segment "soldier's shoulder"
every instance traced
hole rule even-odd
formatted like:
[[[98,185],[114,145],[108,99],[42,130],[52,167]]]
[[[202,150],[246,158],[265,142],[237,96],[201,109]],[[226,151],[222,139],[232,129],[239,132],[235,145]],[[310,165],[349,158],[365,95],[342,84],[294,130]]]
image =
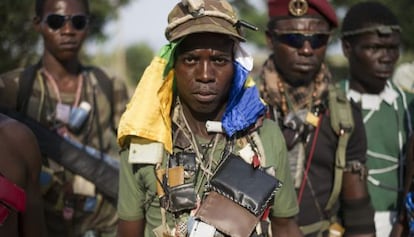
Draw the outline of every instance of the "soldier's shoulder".
[[[18,79],[20,75],[24,70],[24,68],[17,68],[6,72],[0,73],[0,79],[3,80]]]
[[[18,68],[16,69],[2,73],[0,73],[0,88],[5,87],[9,87],[11,83],[12,84],[17,84],[19,80],[19,78],[21,74],[24,70],[24,68]]]
[[[0,107],[10,108],[14,108],[15,106],[18,91],[19,85],[19,79],[21,74],[24,70],[24,68],[19,68],[3,73],[0,74]]]

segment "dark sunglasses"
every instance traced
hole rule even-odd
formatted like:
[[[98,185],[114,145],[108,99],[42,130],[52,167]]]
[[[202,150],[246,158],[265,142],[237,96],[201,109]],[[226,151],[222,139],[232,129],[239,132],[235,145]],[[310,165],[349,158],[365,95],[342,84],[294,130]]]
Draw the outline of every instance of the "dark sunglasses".
[[[85,29],[89,22],[89,17],[85,15],[66,15],[52,14],[48,14],[44,20],[49,27],[54,30],[57,30],[63,27],[66,22],[70,20],[72,25],[74,29],[78,30],[82,30]]]
[[[303,47],[305,41],[308,41],[313,49],[317,49],[323,46],[327,45],[328,41],[329,41],[330,35],[329,33],[321,33],[307,34],[296,32],[288,33],[290,32],[282,33],[272,32],[272,36],[273,40],[278,41],[291,47],[299,49]]]

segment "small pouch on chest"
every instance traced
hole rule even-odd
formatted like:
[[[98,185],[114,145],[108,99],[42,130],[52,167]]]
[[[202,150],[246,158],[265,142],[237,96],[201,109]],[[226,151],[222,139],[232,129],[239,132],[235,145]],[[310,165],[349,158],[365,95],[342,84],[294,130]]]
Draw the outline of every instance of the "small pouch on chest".
[[[195,208],[196,208],[197,202],[196,194],[194,189],[194,185],[191,183],[187,183],[189,184],[185,184],[169,188],[169,201],[167,210],[174,213],[186,210],[191,210]]]
[[[212,191],[205,199],[196,214],[196,218],[200,219],[203,222],[215,227],[216,228],[227,235],[234,237],[246,237],[250,236],[259,221],[260,217],[253,214],[250,211],[234,202],[226,197],[216,192]]]
[[[232,200],[241,206],[247,209],[255,215],[259,217],[263,214],[265,210],[269,205],[270,201],[274,198],[276,191],[282,186],[281,182],[274,177],[265,172],[262,168],[255,168],[250,164],[246,163],[243,159],[231,153],[220,165],[210,181],[210,186],[211,190],[215,191],[224,196]]]

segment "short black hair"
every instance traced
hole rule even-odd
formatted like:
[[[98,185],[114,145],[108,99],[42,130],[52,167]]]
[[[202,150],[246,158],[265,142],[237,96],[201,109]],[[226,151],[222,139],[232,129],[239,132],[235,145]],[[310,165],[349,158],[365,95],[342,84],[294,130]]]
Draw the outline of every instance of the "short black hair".
[[[367,1],[355,4],[349,9],[345,16],[342,24],[341,33],[342,34],[345,32],[349,32],[364,28],[371,25],[379,25],[392,26],[399,25],[396,15],[392,13],[390,9],[384,5],[378,2]]]
[[[43,17],[44,11],[44,7],[47,1],[51,1],[49,0],[36,0],[35,7],[35,13],[37,17]],[[90,14],[89,1],[87,0],[78,0],[82,2],[85,8],[86,13],[89,14]]]

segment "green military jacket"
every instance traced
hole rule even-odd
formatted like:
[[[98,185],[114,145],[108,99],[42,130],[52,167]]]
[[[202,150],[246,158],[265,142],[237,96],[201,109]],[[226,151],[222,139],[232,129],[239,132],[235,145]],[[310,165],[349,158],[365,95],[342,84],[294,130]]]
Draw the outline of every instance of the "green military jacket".
[[[156,181],[154,165],[134,164],[128,162],[128,149],[125,149],[121,154],[120,181],[120,186],[118,204],[118,214],[121,219],[129,221],[144,219],[146,220],[145,233],[145,237],[154,236],[153,230],[161,225],[161,216],[159,199],[156,195]],[[258,132],[263,145],[266,159],[266,167],[270,166],[274,167],[276,173],[275,177],[283,183],[282,187],[277,192],[271,210],[270,217],[291,217],[296,215],[299,211],[296,199],[296,194],[294,190],[291,176],[289,171],[286,147],[283,137],[279,128],[275,122],[266,119]],[[218,163],[226,143],[226,139],[222,139],[218,143],[216,148],[213,153],[213,162]],[[198,138],[200,144],[206,144],[210,142],[205,139]],[[234,152],[236,153],[241,147],[235,143]],[[167,221],[171,223],[172,217],[167,214]],[[196,185],[196,187],[204,187],[204,185]],[[205,191],[202,189],[199,193]]]

